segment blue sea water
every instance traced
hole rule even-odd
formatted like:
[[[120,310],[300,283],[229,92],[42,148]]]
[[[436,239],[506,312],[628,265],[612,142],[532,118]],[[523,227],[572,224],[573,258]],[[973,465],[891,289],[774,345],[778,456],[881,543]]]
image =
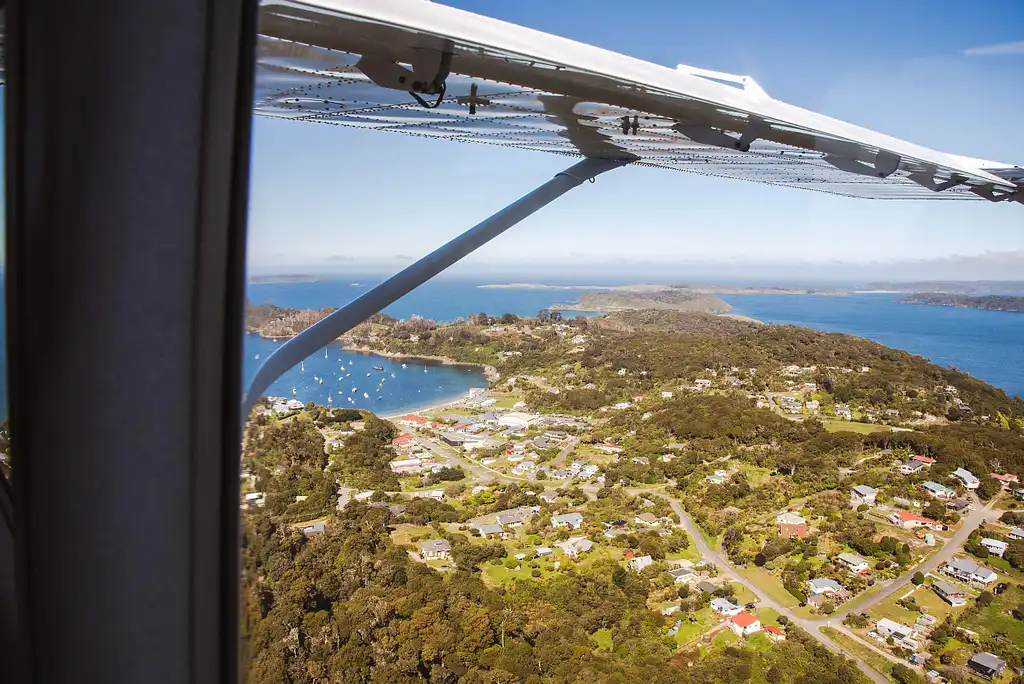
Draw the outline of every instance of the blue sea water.
[[[720,297],[733,306],[733,313],[745,315],[768,323],[790,324],[859,336],[924,357],[939,365],[953,365],[1014,395],[1024,396],[1024,313],[1003,312],[935,306],[901,304],[896,301],[901,295],[871,293],[843,295],[725,295]]]

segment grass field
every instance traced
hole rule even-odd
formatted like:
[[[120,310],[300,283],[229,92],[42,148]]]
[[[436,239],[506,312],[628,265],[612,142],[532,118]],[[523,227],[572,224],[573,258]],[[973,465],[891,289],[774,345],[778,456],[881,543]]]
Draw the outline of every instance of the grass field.
[[[731,584],[735,592],[735,601],[738,605],[743,606],[749,602],[755,601],[757,597],[753,591],[746,586],[733,581]]]
[[[871,424],[834,419],[822,418],[821,421],[828,432],[834,432],[845,431],[863,434],[869,434],[879,432],[891,432],[889,427]]]
[[[821,631],[840,646],[847,653],[855,655],[877,671],[883,674],[892,681],[891,673],[893,668],[893,662],[880,655],[858,640],[851,638],[835,629],[830,627],[821,627]]]
[[[916,612],[908,610],[896,604],[896,597],[894,596],[878,604],[870,609],[868,613],[873,619],[887,618],[903,624],[912,626],[920,614]]]
[[[712,612],[710,608],[703,608],[689,616],[680,616],[683,621],[678,632],[675,636],[676,643],[681,647],[692,642],[714,626],[719,622],[717,618]],[[691,616],[694,622],[688,621]],[[670,616],[670,618],[677,616]]]
[[[740,463],[740,470],[746,475],[748,483],[753,487],[758,487],[771,477],[771,469],[760,467],[746,463]]]
[[[757,588],[782,605],[787,608],[795,608],[799,606],[799,601],[784,588],[780,579],[771,573],[761,568],[755,567],[749,567],[739,570],[740,574],[752,582]]]
[[[1015,620],[1009,611],[1019,605],[1024,604],[1024,589],[1014,584],[1004,593],[996,597],[994,601],[960,624],[962,626],[974,631],[985,637],[1000,633],[1005,634],[1012,643],[1019,644],[1024,644],[1024,621]]]
[[[697,563],[701,558],[701,554],[697,549],[695,544],[691,542],[689,547],[678,552],[666,553],[666,560],[687,560]]]
[[[963,608],[954,608],[943,600],[927,585],[921,585],[912,596],[916,603],[926,610],[928,614],[936,617],[941,623],[949,614],[962,612]]]

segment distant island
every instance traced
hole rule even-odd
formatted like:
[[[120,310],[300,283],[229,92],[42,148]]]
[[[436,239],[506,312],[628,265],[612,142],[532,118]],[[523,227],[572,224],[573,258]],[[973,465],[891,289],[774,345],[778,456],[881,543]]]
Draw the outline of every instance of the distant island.
[[[916,293],[896,301],[902,303],[979,309],[1010,312],[1024,312],[1024,297],[995,295],[972,296],[931,292],[933,293]]]
[[[278,274],[274,275],[253,276],[249,278],[249,284],[277,284],[317,282],[318,279],[312,276],[300,274]]]
[[[944,294],[975,295],[1007,294],[1014,295],[1024,292],[1024,281],[1012,281],[982,280],[980,281],[936,281],[876,282],[868,283],[864,291],[870,291],[894,293],[913,293],[917,295],[923,293],[931,294],[940,293]]]
[[[713,297],[695,294],[684,290],[669,289],[650,292],[633,291],[629,292],[618,291],[614,292],[602,291],[587,292],[581,295],[575,304],[553,304],[551,310],[564,310],[594,312],[608,312],[629,310],[655,309],[719,314],[728,313],[732,307],[723,300]]]
[[[800,294],[836,295],[851,294],[851,290],[828,287],[788,287],[766,286],[718,285],[660,284],[602,285],[556,285],[532,283],[510,283],[508,284],[485,284],[477,287],[488,289],[574,290],[589,290],[611,292],[655,293],[671,291],[692,295],[727,294],[783,294],[787,295]]]

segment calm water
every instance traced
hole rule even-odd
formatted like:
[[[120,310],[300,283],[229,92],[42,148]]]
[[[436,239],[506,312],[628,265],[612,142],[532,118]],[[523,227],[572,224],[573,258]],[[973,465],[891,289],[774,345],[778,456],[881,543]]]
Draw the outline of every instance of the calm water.
[[[843,296],[795,295],[728,295],[720,297],[735,307],[733,312],[767,322],[799,325],[827,331],[841,332],[871,339],[888,346],[923,356],[940,365],[953,365],[1014,395],[1024,396],[1024,314],[934,306],[899,304],[893,300],[902,295],[880,294],[859,294]]]
[[[344,351],[337,343],[309,357],[300,365],[291,369],[273,384],[266,394],[337,407],[365,408],[383,415],[408,411],[446,402],[464,395],[473,387],[485,388],[488,384],[480,368],[473,366],[445,365],[424,360],[388,359],[373,355]],[[282,344],[253,335],[246,335],[244,369],[246,383],[254,375],[260,363]],[[374,370],[374,366],[383,366],[383,371]]]

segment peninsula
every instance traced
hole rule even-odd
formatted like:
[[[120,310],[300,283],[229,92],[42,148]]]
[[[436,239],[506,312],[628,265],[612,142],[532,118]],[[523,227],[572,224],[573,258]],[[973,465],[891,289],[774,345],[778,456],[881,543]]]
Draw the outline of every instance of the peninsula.
[[[940,293],[916,293],[896,301],[902,303],[979,309],[1009,312],[1024,312],[1024,296],[1014,296],[994,295],[974,296]]]
[[[723,300],[710,296],[694,294],[685,290],[668,289],[656,291],[596,291],[583,293],[575,304],[554,304],[551,310],[565,310],[595,312],[607,312],[627,310],[642,310],[646,309],[669,310],[720,314],[730,312],[732,307]]]

